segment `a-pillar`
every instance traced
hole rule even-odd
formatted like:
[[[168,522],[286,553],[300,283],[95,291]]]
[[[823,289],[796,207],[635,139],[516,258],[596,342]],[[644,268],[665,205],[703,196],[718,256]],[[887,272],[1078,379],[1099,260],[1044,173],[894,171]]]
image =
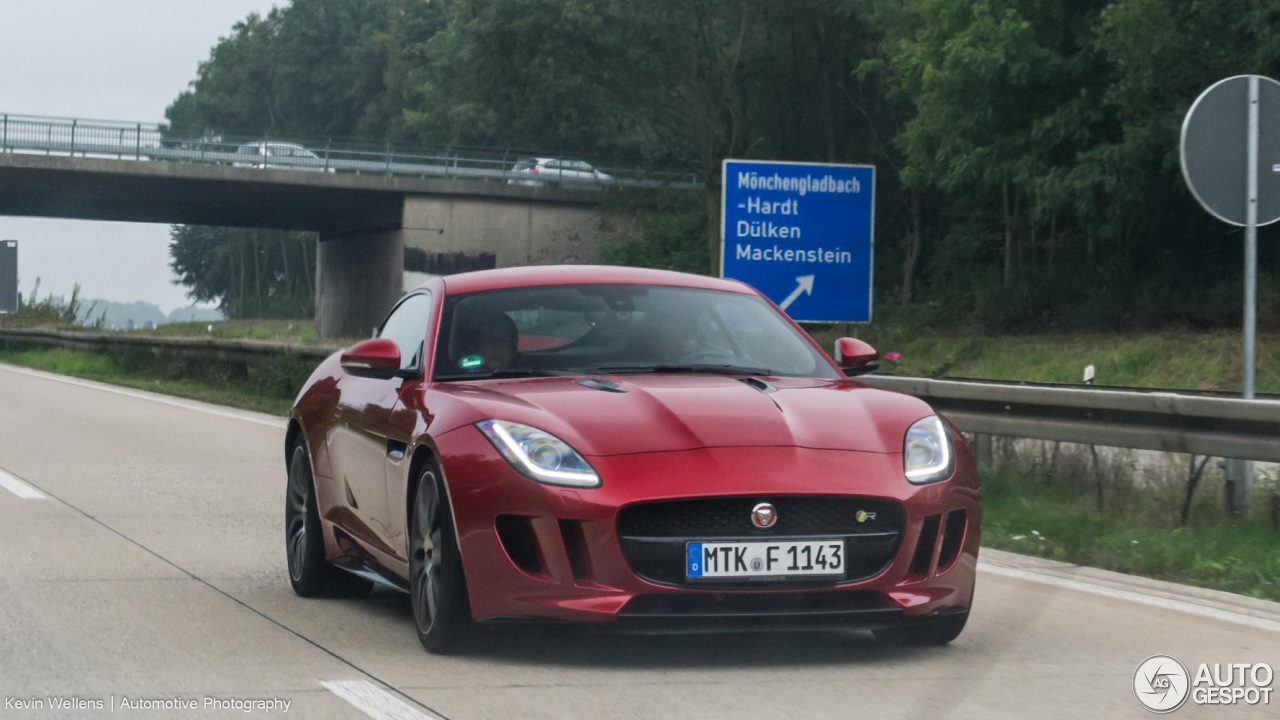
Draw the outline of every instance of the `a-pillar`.
[[[360,234],[321,234],[318,242],[316,298],[316,333],[323,338],[367,338],[382,321],[395,303],[403,295],[404,242],[402,229]]]

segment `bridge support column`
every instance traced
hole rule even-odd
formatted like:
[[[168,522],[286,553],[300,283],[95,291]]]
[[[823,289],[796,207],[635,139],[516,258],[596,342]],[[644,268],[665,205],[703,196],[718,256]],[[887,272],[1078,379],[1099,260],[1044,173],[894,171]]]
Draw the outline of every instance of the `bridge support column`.
[[[316,326],[318,336],[328,338],[368,338],[403,293],[404,241],[402,229],[361,234],[321,234],[318,245],[317,268]]]

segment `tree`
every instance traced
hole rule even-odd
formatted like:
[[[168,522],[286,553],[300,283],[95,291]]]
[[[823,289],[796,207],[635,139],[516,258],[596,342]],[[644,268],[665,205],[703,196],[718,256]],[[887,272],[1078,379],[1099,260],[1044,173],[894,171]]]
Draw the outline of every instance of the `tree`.
[[[1098,3],[1073,3],[1068,6],[1042,0],[991,0],[966,4],[932,0],[917,5],[918,26],[912,35],[897,42],[892,58],[917,111],[897,139],[907,158],[907,174],[913,187],[933,185],[953,198],[970,197],[998,221],[1002,231],[1002,283],[1011,288],[1024,266],[1026,246],[1044,219],[1055,211],[1042,183],[1060,163],[1072,164],[1098,118],[1091,115],[1090,88],[1096,65],[1083,34],[1096,16]]]
[[[370,112],[385,91],[384,79],[388,60],[388,27],[392,19],[393,0],[294,0],[288,6],[274,8],[264,17],[254,14],[232,27],[232,34],[218,42],[207,61],[200,63],[195,81],[166,109],[170,135],[181,137],[236,134],[258,137],[267,135],[320,138],[366,134],[380,139],[388,132],[386,114]]]
[[[532,149],[596,163],[698,171],[707,186],[695,203],[659,195],[612,204],[641,230],[605,253],[615,261],[719,271],[720,166],[725,158],[876,164],[877,306],[894,295],[919,318],[1004,331],[1053,324],[1122,327],[1163,324],[1222,325],[1238,315],[1238,253],[1230,231],[1214,223],[1191,202],[1178,173],[1176,148],[1181,119],[1192,99],[1212,81],[1238,72],[1280,73],[1280,15],[1273,0],[1226,0],[1217,4],[1155,0],[969,0],[657,0],[641,5],[611,0],[294,0],[263,16],[249,16],[215,47],[192,84],[168,109],[171,135],[357,136],[370,139],[498,148],[517,156]],[[243,244],[273,247],[281,242],[261,233],[255,241],[232,235],[212,244],[237,258],[259,258]],[[1269,298],[1267,270],[1280,276],[1280,252],[1262,243],[1263,298]],[[257,296],[228,281],[229,302],[248,309]],[[238,259],[237,271],[251,274],[252,264]]]
[[[171,267],[180,278],[179,282],[191,288],[188,296],[196,302],[217,302],[221,311],[230,318],[277,317],[305,317],[314,314],[315,238],[314,233],[176,225],[170,231]]]

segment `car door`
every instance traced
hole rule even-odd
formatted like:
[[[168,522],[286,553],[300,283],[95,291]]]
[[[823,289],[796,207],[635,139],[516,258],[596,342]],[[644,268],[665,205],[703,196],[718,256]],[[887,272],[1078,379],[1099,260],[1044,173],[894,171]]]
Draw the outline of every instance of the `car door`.
[[[572,161],[572,171],[571,175],[574,180],[586,181],[595,179],[595,172],[593,167],[588,163],[584,161]]]
[[[398,316],[396,324],[388,321],[380,336],[392,339],[400,349],[405,376],[396,388],[396,397],[390,413],[385,416],[386,424],[379,429],[385,438],[384,476],[390,514],[387,521],[388,544],[393,550],[391,558],[401,563],[408,563],[405,521],[408,485],[411,458],[407,456],[408,449],[426,421],[427,409],[424,405],[424,382],[430,371],[429,362],[431,345],[427,335],[437,308],[430,293],[423,292],[410,296],[414,304]]]
[[[547,175],[546,179],[553,184],[558,184],[565,178],[566,170],[563,163],[558,160],[553,159],[547,161],[543,166],[543,173]]]
[[[393,520],[403,513],[392,513],[387,490],[387,463],[389,455],[403,455],[405,442],[392,438],[393,417],[406,379],[351,371],[343,373],[338,383],[339,396],[329,440],[330,454],[334,480],[339,490],[340,522],[373,553],[388,558],[401,558],[402,553],[393,549],[400,543],[404,523]],[[429,293],[414,293],[405,298],[391,311],[377,336],[393,340],[400,349],[402,369],[409,370],[419,365],[421,349],[432,304]]]

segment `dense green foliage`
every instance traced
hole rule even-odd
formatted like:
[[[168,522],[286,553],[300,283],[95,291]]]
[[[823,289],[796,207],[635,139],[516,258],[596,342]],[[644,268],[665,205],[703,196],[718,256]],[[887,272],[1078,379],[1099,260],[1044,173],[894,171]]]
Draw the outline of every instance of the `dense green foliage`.
[[[219,309],[229,318],[305,317],[314,314],[315,240],[311,233],[191,226],[172,226],[170,248],[171,266],[183,284],[190,288],[189,296],[197,302],[219,302]]]
[[[605,253],[613,261],[716,272],[721,160],[728,157],[876,164],[876,309],[940,327],[1005,332],[1047,328],[1220,327],[1240,321],[1241,233],[1209,218],[1186,192],[1176,161],[1181,118],[1199,92],[1221,77],[1241,73],[1280,74],[1280,0],[1227,0],[1212,4],[1174,0],[920,0],[656,0],[644,3],[586,0],[293,0],[264,17],[250,16],[221,41],[168,112],[174,134],[268,133],[274,136],[343,136],[500,148],[535,148],[603,163],[649,163],[701,173],[708,188],[700,200],[661,199],[636,234]],[[1261,236],[1262,323],[1280,324],[1280,258],[1272,229]]]

